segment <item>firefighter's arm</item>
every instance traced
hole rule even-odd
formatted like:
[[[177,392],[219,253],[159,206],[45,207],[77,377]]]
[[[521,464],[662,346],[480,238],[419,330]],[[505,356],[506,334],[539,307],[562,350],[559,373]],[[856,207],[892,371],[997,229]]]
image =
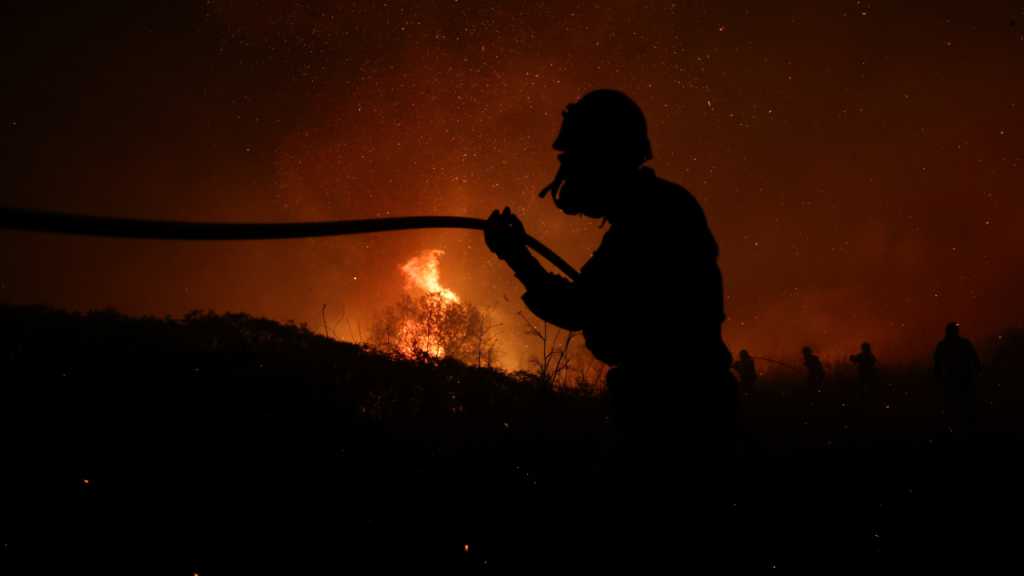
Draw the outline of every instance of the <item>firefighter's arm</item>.
[[[505,261],[518,273],[517,268],[525,269],[532,266],[543,269],[526,247],[526,235],[524,227],[520,220],[511,212],[509,207],[505,207],[503,211],[494,210],[487,220],[484,230],[485,241],[489,249],[500,259]]]
[[[488,219],[488,225],[485,229],[485,241],[490,249],[510,266],[527,291],[522,298],[531,311],[545,321],[565,329],[575,331],[582,330],[583,324],[581,289],[564,277],[547,272],[525,246],[525,231],[519,219],[507,207],[502,211],[495,210]]]
[[[586,325],[585,300],[580,285],[558,275],[544,271],[542,275],[535,275],[528,279],[518,276],[528,290],[522,298],[527,307],[540,318],[561,328],[572,331],[581,331]]]

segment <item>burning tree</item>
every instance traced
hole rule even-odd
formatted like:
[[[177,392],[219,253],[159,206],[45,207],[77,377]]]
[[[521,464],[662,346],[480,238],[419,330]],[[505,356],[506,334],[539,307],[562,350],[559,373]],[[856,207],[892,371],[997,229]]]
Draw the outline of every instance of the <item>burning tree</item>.
[[[481,313],[474,305],[447,298],[443,292],[429,292],[414,300],[410,295],[403,295],[397,303],[379,312],[371,328],[371,343],[390,353],[412,358],[425,354],[434,358],[455,358],[468,363],[477,360],[477,339],[473,336],[481,321]]]
[[[467,363],[481,363],[485,350],[480,349],[487,343],[493,350],[493,338],[485,337],[491,326],[489,313],[483,314],[476,306],[463,302],[450,290],[441,286],[438,257],[444,253],[439,250],[427,250],[400,267],[407,280],[406,290],[423,290],[423,294],[415,299],[407,293],[395,304],[379,312],[371,328],[370,342],[386,352],[410,358],[426,355],[435,358],[454,358]]]

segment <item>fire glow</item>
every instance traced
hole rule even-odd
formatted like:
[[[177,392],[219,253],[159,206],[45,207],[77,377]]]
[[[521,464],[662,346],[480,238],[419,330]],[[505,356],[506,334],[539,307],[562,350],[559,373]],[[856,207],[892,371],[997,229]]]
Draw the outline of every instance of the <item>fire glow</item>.
[[[1007,77],[1021,55],[987,32],[985,42],[959,42],[955,54],[974,66],[954,66],[934,46],[990,28],[992,15],[963,8],[948,15],[942,31],[920,26],[912,10],[866,19],[840,40],[816,32],[836,25],[828,11],[809,11],[798,32],[762,35],[796,26],[771,3],[750,4],[742,14],[721,3],[643,9],[621,2],[583,13],[572,3],[534,3],[528,12],[499,2],[468,11],[459,3],[377,3],[367,8],[264,8],[264,3],[220,2],[209,13],[188,9],[170,20],[157,8],[113,12],[122,23],[111,27],[118,46],[138,42],[133,31],[160,25],[168,42],[194,46],[187,54],[156,52],[141,69],[132,50],[110,52],[106,42],[74,42],[71,50],[42,51],[15,42],[12,67],[48,69],[55,53],[135,73],[106,75],[71,86],[58,73],[45,76],[35,88],[6,91],[18,116],[7,123],[4,174],[10,204],[91,213],[118,204],[118,215],[207,222],[318,221],[425,215],[477,216],[511,205],[530,231],[577,268],[588,260],[609,227],[569,218],[537,195],[558,170],[552,145],[564,106],[596,87],[617,88],[634,98],[647,116],[658,175],[688,188],[702,207],[720,249],[726,299],[723,337],[734,353],[744,347],[775,358],[796,358],[805,344],[827,359],[845,358],[868,340],[894,361],[919,357],[953,318],[980,337],[1024,316],[1020,267],[992,265],[1024,259],[1023,229],[1009,216],[1024,211],[1024,196],[1014,187],[1024,173],[1019,157],[1024,117],[1014,112],[1024,76]],[[18,304],[41,303],[83,311],[113,307],[133,315],[173,316],[195,309],[234,310],[319,326],[324,301],[365,321],[398,295],[395,268],[430,246],[461,246],[459,275],[460,301],[518,303],[519,284],[474,232],[437,229],[312,242],[150,243],[81,241],[45,236],[5,236],[3,300]],[[60,46],[69,41],[52,17],[77,30],[76,11],[25,20],[24,36]],[[502,338],[510,363],[532,352],[510,329]],[[895,29],[919,35],[895,48],[878,42]],[[126,114],[124,81],[142,91],[128,103],[156,103]],[[858,82],[859,89],[830,93],[840,78]],[[627,198],[644,210],[655,209],[649,199]],[[351,58],[352,46],[366,47],[369,57]],[[524,51],[523,38],[548,39]],[[942,111],[956,108],[960,121],[950,122]],[[196,177],[152,177],[154,170]],[[58,159],[93,154],[75,165]],[[980,86],[951,94],[949,86]],[[662,44],[637,50],[652,37]],[[277,56],[292,51],[287,66]]]

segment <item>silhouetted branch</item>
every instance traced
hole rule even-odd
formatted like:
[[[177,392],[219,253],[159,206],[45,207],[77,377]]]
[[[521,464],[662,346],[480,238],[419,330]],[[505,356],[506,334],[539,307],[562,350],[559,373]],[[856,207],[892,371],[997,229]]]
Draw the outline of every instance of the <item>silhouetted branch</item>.
[[[498,304],[496,303],[481,313],[480,321],[474,334],[477,338],[477,366],[482,367],[484,349],[487,348],[488,359],[487,364],[491,367],[491,355],[495,346],[495,341],[502,331],[488,338],[487,333],[494,328],[504,324],[492,324],[492,314]],[[483,321],[486,319],[486,327]]]

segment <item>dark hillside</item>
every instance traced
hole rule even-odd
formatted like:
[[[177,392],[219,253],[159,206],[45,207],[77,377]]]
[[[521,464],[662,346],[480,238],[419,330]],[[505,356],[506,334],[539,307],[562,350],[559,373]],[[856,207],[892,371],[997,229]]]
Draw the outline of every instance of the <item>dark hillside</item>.
[[[74,314],[42,307],[0,306],[0,405],[4,446],[0,527],[4,573],[57,573],[57,566],[102,567],[103,572],[201,574],[388,570],[439,567],[449,570],[606,569],[609,557],[643,558],[648,551],[617,549],[620,534],[646,529],[617,522],[612,488],[619,443],[607,397],[545,387],[533,375],[474,368],[456,361],[402,360],[310,332],[307,328],[239,314],[192,313],[181,320],[125,317],[113,311]],[[929,363],[887,367],[880,387],[862,398],[849,363],[831,364],[821,391],[808,389],[794,370],[763,367],[756,389],[740,398],[739,428],[727,457],[728,557],[679,558],[679,566],[738,564],[745,569],[834,571],[888,567],[912,569],[995,566],[1017,548],[1014,520],[1023,509],[1017,479],[1023,443],[1020,330],[1008,330],[982,353],[991,367],[979,384],[980,422],[973,430],[951,429]],[[684,438],[677,454],[680,494],[687,499],[687,477],[707,472],[688,467]],[[661,531],[701,529],[684,518],[665,517]],[[667,383],[688,384],[681,373]]]
[[[615,442],[604,399],[546,391],[525,374],[512,376],[451,361],[404,362],[315,334],[303,327],[237,314],[192,313],[180,321],[125,317],[111,310],[78,315],[44,307],[0,307],[0,361],[5,453],[3,534],[8,562],[28,562],[40,570],[74,556],[87,564],[132,568],[131,558],[160,559],[143,565],[188,573],[280,562],[291,567],[329,557],[339,566],[482,565],[489,555],[507,560],[513,548],[531,549],[545,531],[535,523],[541,501],[582,502],[605,488]]]

